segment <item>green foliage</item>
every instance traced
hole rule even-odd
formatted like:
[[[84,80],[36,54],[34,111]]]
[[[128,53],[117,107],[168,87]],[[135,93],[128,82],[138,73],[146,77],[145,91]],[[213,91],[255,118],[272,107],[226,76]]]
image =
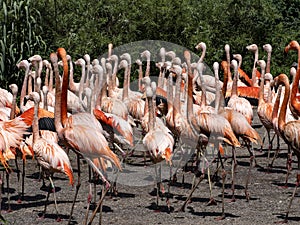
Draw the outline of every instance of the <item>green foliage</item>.
[[[298,29],[300,22],[300,0],[231,0],[227,1],[215,0],[181,0],[177,1],[165,0],[135,0],[131,1],[117,0],[104,1],[100,0],[34,1],[24,0],[6,1],[0,0],[1,6],[0,18],[2,22],[1,32],[2,38],[0,43],[1,69],[0,80],[9,83],[16,78],[20,81],[15,65],[21,58],[27,58],[37,53],[47,58],[50,52],[55,50],[59,47],[64,47],[74,60],[89,52],[92,59],[98,57],[107,51],[107,45],[111,42],[115,47],[140,40],[160,40],[174,43],[186,47],[192,51],[196,51],[194,47],[201,41],[205,42],[207,46],[207,55],[205,60],[208,65],[212,65],[215,60],[219,62],[224,59],[224,44],[230,44],[231,53],[240,53],[243,57],[243,69],[250,75],[253,62],[253,54],[247,51],[245,47],[255,42],[259,47],[259,59],[266,59],[266,54],[261,47],[268,42],[273,47],[271,72],[274,76],[282,72],[288,74],[290,65],[297,60],[297,54],[291,53],[287,56],[283,54],[284,47],[293,39],[300,41]]]
[[[40,24],[40,12],[30,7],[30,0],[26,0],[22,1],[18,0],[12,1],[4,1],[0,0],[1,9],[0,7],[1,22],[2,21],[0,30],[1,34],[0,45],[1,43],[0,60],[0,76],[1,86],[7,87],[8,83],[20,83],[24,77],[19,77],[19,72],[16,65],[19,61],[37,52],[42,52],[47,47],[39,33],[41,32],[42,28]]]

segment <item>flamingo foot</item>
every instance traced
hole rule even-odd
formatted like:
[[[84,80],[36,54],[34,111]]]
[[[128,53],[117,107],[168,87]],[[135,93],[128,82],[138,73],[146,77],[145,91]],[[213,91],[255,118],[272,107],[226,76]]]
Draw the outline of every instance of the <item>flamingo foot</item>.
[[[277,224],[281,224],[288,223],[288,221],[289,220],[285,219],[282,221],[274,222]]]
[[[40,216],[39,217],[40,220],[44,220],[45,218],[45,216],[43,214]]]
[[[210,198],[209,203],[208,201],[207,206],[216,205],[217,205],[217,202],[213,199],[215,198]]]
[[[245,193],[246,201],[249,202],[250,198],[250,193],[249,195],[248,191],[245,191]]]
[[[225,219],[225,215],[226,214],[222,215],[219,217],[215,218],[216,221],[220,221]]]
[[[235,202],[236,200],[234,196],[232,196],[232,198],[228,201],[231,202]]]

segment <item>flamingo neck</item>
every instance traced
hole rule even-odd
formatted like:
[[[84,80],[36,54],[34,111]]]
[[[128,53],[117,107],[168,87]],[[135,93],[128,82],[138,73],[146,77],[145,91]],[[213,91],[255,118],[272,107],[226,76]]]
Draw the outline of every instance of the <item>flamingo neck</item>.
[[[20,108],[21,112],[24,112],[24,100],[26,93],[28,78],[29,71],[29,67],[26,67],[24,80],[23,83],[20,96]]]
[[[139,85],[139,91],[142,92],[143,90],[142,85],[143,73],[142,69],[142,65],[139,65],[139,77],[138,81]]]
[[[34,115],[32,127],[33,137],[33,146],[39,138],[39,134],[38,119],[38,114],[39,104],[40,103],[36,102],[34,104]]]
[[[290,87],[287,76],[285,80],[284,78],[279,84],[283,84],[285,88],[284,97],[281,107],[278,120],[278,126],[281,131],[282,131],[285,125],[285,121],[287,106],[289,99],[290,91]]]
[[[173,100],[174,108],[179,111],[181,102],[180,103],[181,93],[181,81],[182,79],[181,74],[177,74],[175,86],[175,95]],[[173,88],[171,91],[173,92]]]
[[[253,86],[256,86],[257,85],[256,80],[256,64],[258,60],[258,50],[256,50],[254,54],[254,63],[252,71],[252,82]]]
[[[62,93],[61,86],[60,76],[59,74],[57,60],[51,60],[53,65],[55,77],[55,106],[54,113],[55,117],[54,118],[55,128],[60,138],[62,138],[62,132],[63,126],[62,128],[61,113],[61,91]],[[56,53],[51,53],[54,54]],[[56,58],[56,55],[55,56]]]
[[[277,123],[278,115],[280,100],[282,88],[282,86],[279,86],[278,92],[277,93],[277,97],[274,104],[272,114],[272,122],[274,126],[274,127],[278,125]]]
[[[63,64],[63,80],[62,84],[61,99],[61,118],[62,124],[66,124],[65,123],[67,119],[67,95],[69,80],[68,68],[68,64],[67,59],[65,54],[61,54],[60,56],[61,56]]]
[[[145,73],[145,77],[149,77],[150,75],[150,57],[147,57],[146,69]]]
[[[272,51],[268,52],[267,59],[266,69],[266,73],[270,73],[270,69],[271,57],[271,52]]]
[[[151,97],[147,97],[148,104],[149,124],[149,131],[153,131],[154,130],[155,122],[155,111],[153,103],[153,98]]]
[[[300,76],[300,66],[298,66],[296,72],[295,76],[294,76],[292,88],[291,93],[291,102],[294,107],[295,108],[296,108],[300,107],[300,106],[297,100],[296,96],[298,92],[298,88]],[[300,65],[300,47],[297,48],[298,56],[298,65]]]
[[[53,90],[53,72],[52,68],[50,68],[49,81],[49,87],[48,88],[49,92],[52,92]]]
[[[81,66],[81,76],[79,88],[79,99],[82,100],[82,98],[81,94],[83,91],[85,84],[86,73],[85,70],[85,64],[84,64],[82,65]]]
[[[118,60],[115,60],[114,65],[112,76],[112,88],[115,89],[116,89],[117,83],[116,85],[117,81],[116,83],[117,76],[118,66]]]
[[[260,105],[264,103],[265,102],[264,99],[264,83],[265,69],[263,68],[261,68],[261,79],[260,83],[261,81],[260,86],[259,101],[258,105]]]
[[[124,77],[123,90],[123,94],[122,99],[123,101],[128,98],[129,86],[129,81],[128,72],[128,68],[126,65],[124,72]]]
[[[234,77],[232,87],[231,96],[237,96],[238,92],[237,94],[237,88],[238,74],[237,68],[234,68]],[[224,86],[224,83],[223,84]]]

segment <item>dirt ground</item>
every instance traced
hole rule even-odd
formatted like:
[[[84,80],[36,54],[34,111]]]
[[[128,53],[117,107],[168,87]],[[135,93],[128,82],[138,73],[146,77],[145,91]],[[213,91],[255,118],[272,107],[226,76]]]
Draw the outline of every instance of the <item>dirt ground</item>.
[[[231,161],[230,157],[225,163],[226,174],[225,187],[225,207],[226,219],[216,222],[217,217],[221,215],[222,180],[213,181],[212,194],[218,205],[207,205],[209,198],[209,187],[207,179],[201,182],[193,195],[192,200],[187,206],[185,212],[175,212],[183,203],[190,190],[193,177],[191,172],[178,171],[177,181],[170,186],[170,198],[171,212],[167,209],[166,196],[160,198],[158,207],[156,207],[156,195],[155,188],[150,179],[142,185],[138,182],[140,178],[137,174],[130,177],[133,181],[120,178],[122,182],[117,184],[118,194],[112,197],[107,196],[104,201],[102,220],[102,224],[190,224],[273,224],[282,220],[295,185],[297,169],[297,159],[293,155],[293,169],[289,179],[287,188],[283,188],[286,171],[287,146],[281,141],[281,151],[272,168],[269,172],[265,169],[267,164],[267,143],[261,154],[256,154],[256,159],[259,166],[253,168],[249,185],[250,201],[246,202],[245,193],[245,185],[249,164],[249,154],[245,147],[237,149],[236,198],[236,202],[231,202]],[[24,199],[21,203],[17,202],[19,191],[16,173],[10,175],[10,188],[7,190],[5,179],[4,192],[2,196],[2,215],[6,220],[8,224],[67,224],[68,219],[75,191],[75,187],[70,186],[66,176],[62,174],[54,174],[54,181],[56,188],[56,194],[61,221],[56,223],[56,218],[53,195],[51,193],[45,218],[39,218],[44,208],[47,192],[42,186],[42,182],[38,180],[38,168],[35,160],[28,159],[26,163],[25,194]],[[89,187],[87,164],[81,160],[81,185],[74,210],[72,224],[83,224],[86,212]],[[300,204],[299,193],[294,199],[289,218],[289,224],[300,224]],[[70,156],[76,182],[77,182],[77,169],[75,153],[70,152]],[[134,167],[145,176],[143,172],[148,168],[141,163]],[[4,212],[8,205],[7,191],[10,195],[12,212]],[[97,201],[102,187],[97,184]],[[99,218],[98,213],[92,224],[98,224]],[[216,168],[216,162],[210,166],[212,173]],[[257,130],[263,135],[265,129],[261,127]],[[254,124],[259,124],[259,119],[255,118]],[[128,170],[128,165],[124,165],[124,171]],[[166,190],[168,182],[163,182]],[[94,210],[90,209],[89,218]],[[9,163],[14,169],[14,162]],[[183,173],[185,182],[182,184]],[[18,159],[21,168],[22,161]],[[274,150],[270,154],[273,156]]]

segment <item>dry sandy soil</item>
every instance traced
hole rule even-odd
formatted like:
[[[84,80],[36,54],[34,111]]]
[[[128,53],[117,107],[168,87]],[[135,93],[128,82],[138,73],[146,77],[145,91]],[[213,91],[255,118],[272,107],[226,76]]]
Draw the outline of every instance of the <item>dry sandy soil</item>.
[[[129,175],[124,177],[120,176],[120,182],[117,186],[118,192],[117,196],[107,196],[104,201],[102,224],[213,224],[273,224],[282,220],[295,185],[297,159],[293,157],[293,169],[289,179],[287,188],[282,187],[285,179],[287,147],[281,140],[281,152],[275,161],[273,169],[266,171],[267,159],[267,144],[265,144],[262,154],[256,154],[257,163],[261,166],[253,168],[249,186],[250,202],[245,201],[245,185],[249,164],[249,154],[245,148],[237,148],[237,159],[238,163],[236,177],[236,202],[230,202],[231,196],[231,158],[224,163],[227,174],[225,184],[225,208],[226,218],[221,221],[214,220],[221,215],[222,179],[213,182],[212,193],[217,205],[208,206],[209,196],[209,186],[207,180],[202,181],[194,193],[191,201],[187,206],[185,212],[175,212],[183,203],[190,190],[193,176],[191,172],[178,171],[177,181],[170,186],[170,195],[171,212],[167,209],[166,197],[160,198],[158,207],[156,207],[156,193],[151,178],[147,179],[148,174],[143,172],[151,167],[143,166],[141,154],[137,152],[128,162],[135,166],[135,171],[129,165],[124,165],[124,173]],[[68,217],[76,187],[70,186],[65,174],[54,174],[59,213],[62,220],[57,223],[52,193],[45,217],[44,219],[38,218],[44,208],[47,192],[42,186],[42,182],[38,180],[38,168],[35,160],[28,159],[26,163],[25,194],[24,199],[21,203],[17,203],[18,185],[16,173],[12,174],[10,178],[10,188],[7,189],[5,184],[2,196],[2,214],[8,224],[67,224]],[[72,219],[72,224],[83,224],[87,205],[87,199],[89,188],[87,164],[81,160],[81,184]],[[289,220],[289,224],[300,224],[300,208],[299,195],[296,195],[291,210]],[[76,159],[74,153],[70,152],[70,156],[74,170],[74,176],[77,182]],[[8,207],[7,194],[8,190],[10,195],[12,212],[7,213],[3,211]],[[97,184],[97,200],[99,197],[101,186]],[[210,166],[212,172],[216,170],[216,162]],[[97,213],[93,224],[98,224],[99,218]],[[259,127],[258,131],[263,135],[264,129]],[[139,163],[134,164],[134,158],[139,159]],[[165,181],[164,185],[167,190],[167,182]],[[183,173],[185,182],[182,184]],[[256,117],[255,125],[259,123]],[[93,212],[91,208],[89,216]],[[12,168],[15,164],[11,162]],[[271,156],[275,153],[271,151]]]

